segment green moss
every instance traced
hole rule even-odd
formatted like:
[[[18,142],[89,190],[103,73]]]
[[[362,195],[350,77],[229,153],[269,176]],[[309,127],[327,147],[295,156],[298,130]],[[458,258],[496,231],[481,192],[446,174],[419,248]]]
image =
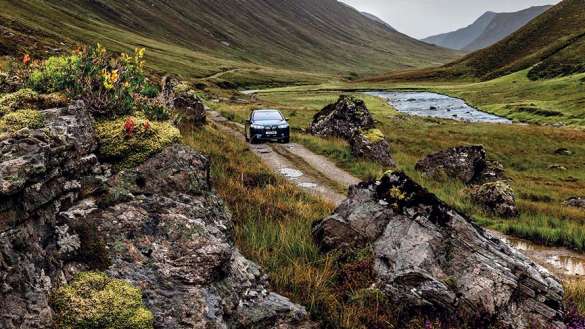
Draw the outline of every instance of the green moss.
[[[385,135],[383,134],[381,130],[377,129],[373,128],[375,129],[370,129],[364,132],[362,132],[364,137],[370,142],[372,143],[376,143],[381,141],[385,139]]]
[[[139,165],[151,156],[159,152],[167,146],[173,143],[178,142],[181,136],[179,130],[169,122],[152,122],[140,116],[127,117],[109,121],[102,121],[97,124],[96,128],[99,144],[99,151],[100,155],[110,161],[116,163],[117,169],[130,168]],[[125,127],[128,122],[132,122],[134,127],[131,132]]]
[[[42,114],[38,111],[33,109],[26,109],[24,110],[20,110],[6,114],[0,121],[0,131],[3,130],[16,131],[24,128],[35,129],[42,128],[44,125],[44,118]]]
[[[65,329],[88,329],[92,328],[115,329],[146,329],[153,328],[153,315],[143,304],[141,291],[125,281],[113,279],[102,273],[94,272],[84,272],[78,274],[70,284],[60,288],[54,293],[52,303],[56,313],[57,327]]]
[[[23,107],[26,105],[38,102],[39,98],[39,94],[30,89],[21,89],[13,93],[10,93],[0,97],[0,115],[8,113],[14,111]]]

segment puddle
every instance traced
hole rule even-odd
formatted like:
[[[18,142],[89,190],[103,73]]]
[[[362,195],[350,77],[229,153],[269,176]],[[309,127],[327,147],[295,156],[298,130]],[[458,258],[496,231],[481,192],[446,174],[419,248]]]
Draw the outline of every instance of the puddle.
[[[301,177],[304,175],[303,172],[300,171],[295,169],[289,168],[281,168],[280,171],[281,174],[290,179],[296,179]]]
[[[480,111],[466,104],[463,100],[431,92],[366,92],[366,94],[383,98],[387,100],[389,104],[396,108],[399,112],[412,115],[450,119],[472,122],[485,122],[511,124],[511,120]]]
[[[562,248],[549,247],[535,244],[525,240],[507,236],[497,232],[489,231],[494,235],[501,239],[527,256],[556,274],[566,278],[571,278],[585,276],[585,254],[581,254],[568,249]]]
[[[306,188],[311,189],[317,188],[318,185],[313,183],[299,183],[298,186],[302,188]]]

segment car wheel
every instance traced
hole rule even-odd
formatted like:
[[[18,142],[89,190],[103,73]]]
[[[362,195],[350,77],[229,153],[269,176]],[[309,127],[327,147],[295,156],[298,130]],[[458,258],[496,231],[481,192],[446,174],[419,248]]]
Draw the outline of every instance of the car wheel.
[[[252,144],[257,144],[258,142],[256,138],[252,137],[249,139],[249,143]]]
[[[287,137],[281,140],[281,143],[288,144],[290,141],[290,137]]]

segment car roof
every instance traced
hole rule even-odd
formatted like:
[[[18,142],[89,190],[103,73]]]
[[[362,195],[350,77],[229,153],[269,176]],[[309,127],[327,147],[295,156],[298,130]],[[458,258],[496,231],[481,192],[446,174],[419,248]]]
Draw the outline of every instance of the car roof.
[[[254,113],[257,112],[280,112],[279,110],[275,109],[258,109],[253,111]]]

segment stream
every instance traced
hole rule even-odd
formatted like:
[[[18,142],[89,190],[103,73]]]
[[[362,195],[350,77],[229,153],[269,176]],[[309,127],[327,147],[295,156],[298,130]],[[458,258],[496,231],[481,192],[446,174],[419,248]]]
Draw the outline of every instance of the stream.
[[[483,122],[507,124],[512,124],[511,120],[501,117],[480,111],[468,105],[463,100],[435,93],[429,92],[411,91],[403,92],[395,91],[391,92],[379,91],[365,92],[365,94],[383,98],[399,112],[411,115],[422,116],[473,122]]]

